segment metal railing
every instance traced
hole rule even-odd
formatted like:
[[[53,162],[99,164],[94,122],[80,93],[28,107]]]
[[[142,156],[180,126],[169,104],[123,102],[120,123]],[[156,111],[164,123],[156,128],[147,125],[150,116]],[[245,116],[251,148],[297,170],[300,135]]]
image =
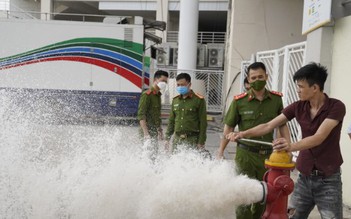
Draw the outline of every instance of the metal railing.
[[[160,70],[166,70],[169,74],[168,89],[162,97],[162,104],[164,109],[168,109],[171,107],[172,99],[178,94],[176,90],[176,77],[178,73],[185,72],[189,73],[192,78],[191,84],[192,82],[191,88],[195,92],[205,97],[208,112],[219,113],[223,111],[224,92],[223,85],[224,71],[208,70],[191,70],[169,69],[164,68]]]
[[[225,43],[226,32],[198,32],[198,43],[204,44],[211,43],[217,43],[221,44]],[[178,31],[168,31],[167,34],[167,42],[178,42]]]
[[[131,16],[127,16],[119,17],[121,16],[104,15],[88,14],[66,13],[45,13],[33,11],[24,11],[18,8],[15,9],[17,10],[0,10],[3,14],[5,14],[7,18],[29,19],[36,19],[40,18],[43,20],[49,20],[53,19],[58,20],[65,20],[63,19],[59,19],[61,15],[61,17],[70,17],[69,21],[70,20],[79,21],[86,22],[84,21],[95,22],[103,22],[105,18],[113,18],[117,19],[116,22],[119,22],[117,18],[121,18],[120,22],[124,19],[130,19],[133,17]],[[11,7],[13,6],[12,4]]]
[[[15,4],[10,2],[9,0],[0,0],[0,11],[2,15],[8,18],[27,19],[37,19],[40,17],[33,16],[31,12],[28,12],[22,9]]]
[[[256,60],[265,63],[268,75],[267,88],[271,90],[275,90],[279,91],[283,93],[283,101],[284,107],[298,100],[298,98],[296,86],[293,80],[293,75],[298,69],[304,65],[305,61],[305,56],[306,42],[303,42],[295,44],[289,45],[279,49],[267,51],[257,52],[255,56]],[[300,133],[300,127],[295,119],[287,123],[291,133],[292,142],[295,142],[301,139]],[[243,87],[243,80],[246,75],[246,69],[250,63],[254,62],[252,60],[242,62],[241,67],[241,87]]]

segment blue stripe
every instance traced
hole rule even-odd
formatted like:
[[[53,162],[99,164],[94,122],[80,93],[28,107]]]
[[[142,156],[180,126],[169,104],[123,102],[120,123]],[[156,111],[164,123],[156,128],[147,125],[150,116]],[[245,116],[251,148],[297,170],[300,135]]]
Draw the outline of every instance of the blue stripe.
[[[37,59],[50,57],[51,56],[64,55],[67,53],[72,54],[76,53],[79,54],[83,53],[94,54],[100,54],[104,56],[110,57],[114,59],[119,60],[124,63],[133,67],[139,68],[141,71],[142,67],[142,63],[134,59],[122,54],[110,51],[100,49],[96,48],[82,47],[76,47],[74,48],[68,48],[52,50],[31,55],[27,56],[0,62],[1,67],[9,65],[17,64],[18,63]]]
[[[64,53],[66,54],[58,53],[54,53],[49,56],[38,56],[34,58],[37,59],[53,57],[59,57],[64,55],[65,56],[71,56],[75,57],[76,56],[80,56],[89,57],[106,61],[110,62],[125,68],[134,73],[140,76],[142,76],[142,70],[134,67],[135,66],[129,65],[129,64],[113,58],[104,56],[102,55],[90,53],[83,53],[79,52],[77,53]],[[21,61],[30,61],[29,57],[26,58]]]

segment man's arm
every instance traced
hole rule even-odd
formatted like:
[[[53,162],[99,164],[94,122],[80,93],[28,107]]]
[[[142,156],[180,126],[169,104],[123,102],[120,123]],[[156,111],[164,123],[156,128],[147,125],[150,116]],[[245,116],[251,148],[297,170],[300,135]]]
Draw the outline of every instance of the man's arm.
[[[238,107],[237,104],[238,104],[236,100],[233,100],[225,116],[224,121],[224,126],[223,135],[220,140],[220,145],[217,154],[217,159],[219,159],[223,158],[224,151],[230,140],[225,137],[230,133],[233,132],[235,127],[238,123],[240,119],[240,116],[238,110],[237,111]]]
[[[328,136],[333,129],[334,128],[338,125],[340,121],[332,119],[325,119],[320,126],[315,134],[311,136],[304,138],[301,140],[295,143],[291,143],[291,144],[284,139],[283,138],[277,139],[273,142],[273,149],[279,151],[283,150],[288,151],[298,151],[312,148],[317,146],[321,144]]]
[[[237,133],[232,132],[227,135],[226,138],[231,141],[235,141],[241,138],[254,137],[258,136],[262,136],[268,133],[273,131],[275,128],[279,127],[284,127],[284,124],[288,121],[284,114],[280,114],[280,115],[276,117],[267,123],[261,124],[245,131],[241,131]],[[288,134],[284,130],[284,128],[283,128],[283,132],[280,134],[284,135]]]
[[[199,110],[199,137],[197,147],[200,149],[204,147],[206,139],[207,125],[207,118],[206,103],[204,99],[201,99]]]
[[[278,128],[279,132],[277,133],[280,134],[276,137],[281,138],[279,137],[285,138],[290,144],[291,140],[291,137],[289,129],[287,125],[287,123],[284,124]]]
[[[144,138],[150,138],[149,132],[147,127],[147,123],[145,119],[143,119],[139,121],[139,123],[142,129]]]
[[[143,132],[144,138],[148,138],[150,137],[149,132],[147,126],[146,117],[146,113],[148,105],[148,96],[144,93],[143,93],[140,98],[139,102],[137,118],[139,119],[140,128],[141,127]]]
[[[173,101],[172,103],[170,113],[169,121],[168,122],[167,129],[165,135],[165,140],[166,140],[164,145],[164,149],[168,152],[170,152],[170,140],[174,132],[175,128],[175,114],[173,110]]]
[[[229,133],[234,131],[234,127],[231,127],[227,125],[225,125],[224,128],[223,135],[220,140],[220,145],[218,150],[217,159],[219,159],[223,158],[224,152],[225,149],[229,142],[229,140],[224,136],[227,136]]]
[[[172,101],[171,107],[169,119],[166,132],[166,136],[165,137],[167,141],[169,141],[174,132],[175,128],[175,114],[173,110],[173,103]]]

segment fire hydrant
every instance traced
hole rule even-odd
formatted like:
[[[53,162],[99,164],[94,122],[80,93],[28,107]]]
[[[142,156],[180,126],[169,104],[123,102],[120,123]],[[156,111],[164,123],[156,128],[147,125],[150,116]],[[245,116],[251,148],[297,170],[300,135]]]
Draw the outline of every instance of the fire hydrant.
[[[264,190],[267,192],[266,196],[266,209],[261,219],[288,219],[287,208],[288,199],[288,195],[293,191],[294,187],[294,183],[290,176],[290,171],[294,169],[295,165],[292,161],[292,157],[290,153],[285,152],[281,151],[281,152],[274,151],[271,155],[269,159],[265,161],[265,166],[268,170],[265,174],[263,179],[267,188]]]

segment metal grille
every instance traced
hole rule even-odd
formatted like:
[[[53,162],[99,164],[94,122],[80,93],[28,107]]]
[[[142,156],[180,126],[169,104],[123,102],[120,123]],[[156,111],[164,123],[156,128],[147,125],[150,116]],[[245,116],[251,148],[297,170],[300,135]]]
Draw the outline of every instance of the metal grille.
[[[222,44],[225,43],[226,32],[198,32],[198,43],[204,44],[207,43],[218,43]],[[178,31],[168,31],[167,34],[167,42],[178,42]]]
[[[10,8],[10,4],[9,0],[0,0],[0,10],[9,10]]]
[[[192,70],[166,69],[161,69],[168,72],[169,74],[168,89],[162,97],[163,108],[169,109],[171,105],[172,99],[174,97],[178,94],[176,90],[176,77],[178,73],[186,72],[190,74],[192,78],[191,81],[192,84],[191,87],[196,93],[203,95],[206,101],[207,107],[207,112],[214,112],[218,113],[223,111],[223,98],[224,94],[223,85],[224,71],[206,70]]]
[[[277,90],[273,87],[275,87],[275,61],[277,60],[276,55],[276,51],[266,51],[264,52],[258,52],[256,56],[257,57],[257,61],[263,62],[264,63],[266,67],[266,71],[268,75],[267,86],[267,88],[271,90],[273,89]]]
[[[262,62],[266,65],[267,72],[269,76],[268,78],[267,87],[268,89],[275,90],[279,91],[283,93],[283,101],[284,107],[298,100],[296,85],[293,79],[293,75],[298,69],[304,65],[305,59],[305,52],[306,42],[305,42],[295,44],[286,46],[276,50],[264,51],[256,53],[256,60]],[[295,119],[287,123],[291,133],[292,142],[295,142],[301,139],[300,133],[301,135],[300,127]],[[246,71],[242,71],[253,61],[244,61],[241,65],[241,75],[243,81]]]

